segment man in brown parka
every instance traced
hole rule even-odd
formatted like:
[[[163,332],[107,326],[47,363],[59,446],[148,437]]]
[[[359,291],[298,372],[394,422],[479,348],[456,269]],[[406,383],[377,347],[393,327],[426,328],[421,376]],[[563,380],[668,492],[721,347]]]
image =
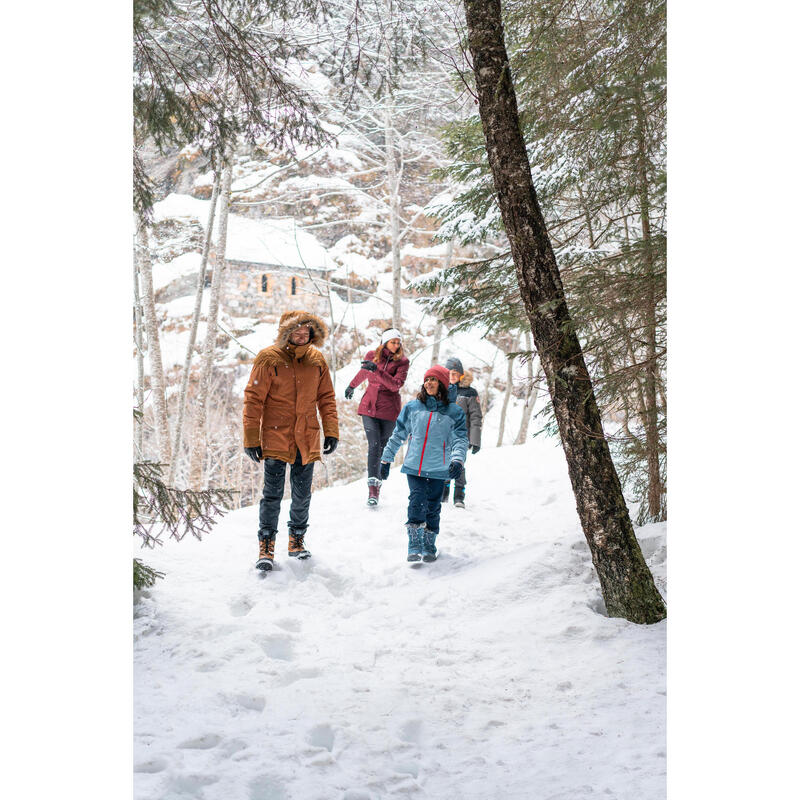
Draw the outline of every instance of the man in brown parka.
[[[288,311],[280,317],[277,341],[257,354],[244,395],[243,419],[245,452],[256,463],[264,459],[264,487],[259,510],[259,554],[256,567],[263,570],[272,570],[280,504],[283,496],[286,464],[290,464],[291,503],[289,521],[289,556],[303,558],[311,556],[303,543],[308,522],[314,462],[321,460],[320,429],[317,414],[319,408],[324,436],[323,454],[330,454],[337,448],[339,435],[338,420],[334,391],[327,363],[319,350],[328,334],[327,326],[315,315],[302,311]]]

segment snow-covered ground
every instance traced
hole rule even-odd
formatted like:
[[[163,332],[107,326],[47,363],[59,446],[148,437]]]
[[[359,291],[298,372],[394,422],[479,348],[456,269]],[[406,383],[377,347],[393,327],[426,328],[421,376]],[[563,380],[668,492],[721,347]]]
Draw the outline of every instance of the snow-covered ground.
[[[539,438],[524,446],[485,449],[468,460],[467,510],[443,507],[439,561],[411,568],[405,561],[405,478],[395,469],[383,487],[379,509],[366,508],[364,481],[320,491],[313,495],[307,543],[314,556],[304,563],[286,559],[286,500],[282,512],[275,571],[265,575],[255,571],[257,507],[231,512],[204,541],[188,540],[138,555],[167,574],[135,606],[135,797],[141,800],[192,798],[235,800],[350,800],[404,796],[420,798],[575,800],[592,797],[657,800],[665,796],[665,624],[638,626],[603,615],[599,588],[578,522],[563,455],[553,441]],[[643,550],[663,593],[666,567],[665,525],[638,530]]]

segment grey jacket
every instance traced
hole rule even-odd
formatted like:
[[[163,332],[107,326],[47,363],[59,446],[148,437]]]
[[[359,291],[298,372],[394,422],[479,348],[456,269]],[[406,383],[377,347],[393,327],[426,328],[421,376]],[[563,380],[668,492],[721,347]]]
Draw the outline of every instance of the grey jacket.
[[[456,402],[465,412],[469,446],[481,446],[482,414],[479,396],[477,390],[471,386],[474,376],[470,371],[466,371],[457,387]]]

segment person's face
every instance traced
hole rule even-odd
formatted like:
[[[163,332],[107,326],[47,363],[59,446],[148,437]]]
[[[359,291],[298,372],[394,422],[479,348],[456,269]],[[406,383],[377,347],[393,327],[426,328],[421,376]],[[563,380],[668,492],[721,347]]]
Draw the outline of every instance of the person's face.
[[[301,325],[292,331],[290,338],[290,343],[297,345],[302,345],[308,343],[310,339],[310,332],[311,334],[310,326],[306,325]]]
[[[388,348],[391,353],[394,354],[396,353],[400,346],[401,342],[399,338],[389,339],[385,344],[386,348]]]
[[[449,370],[450,380],[450,384],[457,384],[460,380],[462,376],[458,371],[454,370]]]
[[[425,378],[423,383],[425,390],[427,394],[433,396],[437,394],[438,388],[440,384],[437,378],[430,376],[432,377]]]

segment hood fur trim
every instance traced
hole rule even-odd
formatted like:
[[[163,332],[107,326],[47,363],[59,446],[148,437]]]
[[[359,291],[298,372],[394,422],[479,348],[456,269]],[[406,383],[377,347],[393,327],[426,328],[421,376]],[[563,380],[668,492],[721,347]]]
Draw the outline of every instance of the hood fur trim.
[[[321,319],[312,313],[300,310],[284,312],[279,321],[278,335],[275,344],[283,347],[289,343],[289,337],[292,331],[299,326],[306,324],[310,326],[312,330],[311,343],[317,348],[321,348],[328,335],[328,327]]]
[[[474,374],[470,370],[466,370],[463,375],[458,385],[465,388],[470,386],[474,379]]]

